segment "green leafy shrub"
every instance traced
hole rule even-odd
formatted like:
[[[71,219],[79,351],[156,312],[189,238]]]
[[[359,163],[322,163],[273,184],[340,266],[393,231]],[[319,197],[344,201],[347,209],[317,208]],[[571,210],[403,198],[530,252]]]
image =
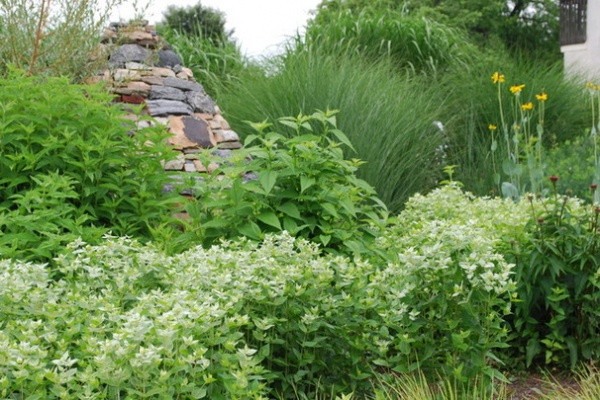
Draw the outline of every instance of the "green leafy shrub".
[[[595,159],[593,141],[589,138],[579,137],[571,141],[567,141],[552,148],[547,152],[547,171],[553,174],[560,175],[560,186],[562,192],[569,190],[573,196],[592,202],[594,199],[594,191],[589,188],[593,184],[595,175]]]
[[[599,251],[600,241],[598,220],[600,212],[598,206],[585,205],[579,199],[555,195],[549,198],[536,200],[530,197],[531,214],[528,225],[529,239],[515,247],[511,253],[516,263],[515,278],[517,285],[518,301],[514,303],[514,316],[511,320],[515,335],[511,350],[515,351],[528,366],[532,364],[574,368],[578,362],[597,358],[599,354],[600,311],[600,260]]]
[[[263,239],[265,233],[286,230],[295,237],[307,238],[329,250],[342,250],[363,253],[376,234],[386,223],[387,213],[386,207],[377,197],[373,188],[354,174],[361,162],[355,159],[346,161],[339,140],[351,148],[349,140],[336,126],[336,119],[333,112],[317,112],[310,116],[301,115],[296,118],[285,118],[279,121],[296,132],[294,137],[287,138],[275,132],[267,132],[268,124],[255,124],[259,134],[246,137],[245,149],[237,152],[237,160],[232,159],[224,163],[203,181],[194,187],[199,200],[187,207],[192,220],[192,230],[197,232],[205,245],[213,244],[221,238],[231,238],[243,235],[255,240]],[[256,175],[256,179],[249,179],[248,173]],[[207,166],[213,161],[209,158],[206,162]]]
[[[215,45],[222,43],[228,42],[233,31],[226,31],[225,27],[226,21],[224,13],[211,7],[203,6],[199,0],[194,6],[181,7],[173,5],[168,6],[164,16],[163,24],[174,30],[180,31],[182,35],[201,37],[206,39]]]
[[[166,178],[159,161],[168,157],[171,151],[164,143],[164,133],[154,128],[142,130],[135,137],[128,134],[135,125],[124,118],[124,112],[117,105],[110,105],[110,96],[100,87],[70,85],[65,78],[26,77],[18,71],[13,71],[9,77],[0,81],[0,253],[5,257],[23,257],[28,259],[47,260],[63,245],[81,236],[89,240],[109,230],[120,235],[149,235],[151,227],[160,223],[168,213],[169,198],[161,193]]]

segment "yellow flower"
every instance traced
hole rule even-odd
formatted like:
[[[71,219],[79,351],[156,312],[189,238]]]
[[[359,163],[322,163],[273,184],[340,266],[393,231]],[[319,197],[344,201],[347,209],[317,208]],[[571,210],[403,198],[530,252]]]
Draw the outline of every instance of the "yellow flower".
[[[495,131],[497,128],[497,126],[493,124],[490,124],[488,127],[489,130],[491,131]]]
[[[536,98],[538,101],[543,102],[547,100],[548,96],[547,94],[542,92],[541,94],[536,94]]]
[[[498,82],[503,83],[505,82],[505,77],[504,75],[499,73],[500,72],[495,72],[491,77],[492,80],[494,84],[497,84]]]
[[[516,94],[520,93],[525,86],[525,84],[521,84],[523,85],[514,85],[510,87],[510,91],[514,94]]]
[[[522,110],[529,110],[533,109],[533,104],[532,102],[528,102],[526,103],[521,105]]]
[[[589,82],[585,85],[589,88],[594,88],[595,86],[595,84],[590,82]]]

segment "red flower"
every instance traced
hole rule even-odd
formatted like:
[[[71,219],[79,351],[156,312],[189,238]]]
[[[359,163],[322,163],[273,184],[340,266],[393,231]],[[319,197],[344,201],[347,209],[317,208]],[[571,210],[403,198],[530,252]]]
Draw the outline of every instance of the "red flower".
[[[559,177],[555,175],[553,175],[549,177],[549,180],[554,183],[558,181],[559,179]]]

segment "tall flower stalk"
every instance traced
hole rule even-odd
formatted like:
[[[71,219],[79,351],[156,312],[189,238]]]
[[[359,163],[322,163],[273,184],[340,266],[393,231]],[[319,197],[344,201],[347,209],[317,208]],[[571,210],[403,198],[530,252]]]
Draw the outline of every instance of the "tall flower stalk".
[[[502,172],[508,177],[508,181],[500,183],[501,179],[497,174],[496,169],[495,151],[497,146],[496,137],[492,133],[492,162],[494,170],[494,182],[498,185],[503,196],[518,200],[520,195],[526,191],[539,192],[543,190],[543,147],[542,143],[544,128],[544,103],[549,96],[543,92],[536,95],[537,106],[531,101],[523,101],[522,94],[525,84],[518,84],[508,87],[512,95],[511,108],[512,121],[508,122],[504,111],[503,88],[505,76],[496,71],[491,77],[493,84],[497,85],[497,93],[500,115],[500,122],[506,149],[506,157],[502,162]],[[538,116],[535,134],[531,131],[536,111]],[[522,182],[522,176],[526,170],[528,178],[527,182]],[[490,123],[490,131],[492,126],[496,126]]]

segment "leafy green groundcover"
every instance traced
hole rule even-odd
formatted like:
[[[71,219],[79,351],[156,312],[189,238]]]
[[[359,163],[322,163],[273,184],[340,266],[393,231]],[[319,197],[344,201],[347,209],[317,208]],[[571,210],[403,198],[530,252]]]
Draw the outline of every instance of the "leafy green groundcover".
[[[10,398],[35,395],[41,398],[173,397],[224,399],[294,397],[294,393],[366,392],[374,370],[415,371],[445,371],[462,380],[482,373],[498,377],[495,351],[507,341],[507,330],[502,318],[510,309],[511,267],[494,249],[500,241],[488,219],[493,213],[487,205],[493,204],[497,215],[515,216],[520,206],[497,200],[477,201],[450,185],[426,197],[417,197],[378,242],[378,255],[369,261],[322,254],[316,244],[283,233],[268,237],[260,244],[243,239],[207,249],[199,247],[171,257],[149,245],[143,246],[128,238],[108,238],[102,246],[90,246],[78,240],[69,245],[65,254],[56,259],[55,271],[43,265],[5,260],[0,267],[0,395]],[[441,205],[456,200],[474,209],[463,214]],[[439,219],[429,220],[431,207],[440,209]]]

